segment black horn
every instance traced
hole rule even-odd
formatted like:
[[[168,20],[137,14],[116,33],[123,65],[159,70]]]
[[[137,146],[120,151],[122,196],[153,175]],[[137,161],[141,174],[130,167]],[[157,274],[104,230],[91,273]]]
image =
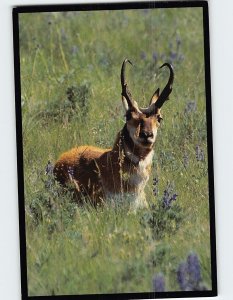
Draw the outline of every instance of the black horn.
[[[164,63],[160,68],[164,68],[162,67],[167,66],[169,68],[170,74],[169,79],[165,87],[161,93],[157,101],[156,102],[156,107],[161,108],[165,101],[168,100],[169,100],[169,96],[172,91],[172,87],[174,79],[174,72],[173,67],[172,65],[168,63]]]
[[[167,67],[169,68],[170,73],[168,81],[165,87],[159,96],[157,101],[151,105],[147,108],[140,108],[141,112],[142,112],[149,115],[155,113],[156,109],[157,108],[161,108],[165,101],[169,100],[169,95],[170,95],[172,91],[172,87],[174,79],[174,72],[173,67],[172,65],[168,63],[164,63],[160,68]]]
[[[127,62],[131,64],[132,65],[131,61],[127,59],[125,59],[122,64],[121,73],[121,79],[122,91],[121,96],[125,98],[127,102],[129,107],[134,107],[134,102],[132,98],[132,96],[128,88],[128,86],[125,77],[125,70]]]

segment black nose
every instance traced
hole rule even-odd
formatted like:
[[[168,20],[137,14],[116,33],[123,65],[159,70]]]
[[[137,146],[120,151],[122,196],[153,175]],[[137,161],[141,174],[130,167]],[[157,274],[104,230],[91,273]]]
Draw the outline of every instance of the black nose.
[[[146,139],[152,137],[153,137],[153,132],[141,131],[139,135],[140,138],[142,138]]]

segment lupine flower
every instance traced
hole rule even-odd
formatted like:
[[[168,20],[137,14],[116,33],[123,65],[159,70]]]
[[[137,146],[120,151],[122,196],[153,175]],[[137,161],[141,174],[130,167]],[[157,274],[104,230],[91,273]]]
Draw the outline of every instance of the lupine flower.
[[[48,162],[45,169],[45,174],[47,175],[51,175],[53,172],[54,167],[52,163],[49,161]]]
[[[187,153],[185,151],[183,158],[184,167],[187,168],[189,164],[189,158]]]
[[[44,182],[46,190],[47,189],[51,189],[52,185],[53,187],[54,182],[53,171],[54,167],[52,163],[49,160],[48,162],[45,169],[45,173],[47,176],[46,180]]]
[[[178,54],[176,52],[172,51],[170,53],[170,60],[173,61],[177,59]]]
[[[164,277],[162,273],[158,273],[160,274],[155,275],[153,279],[153,291],[156,292],[164,292],[165,290],[165,281]]]
[[[158,182],[159,182],[158,178],[154,178],[153,181],[153,192],[154,196],[157,196],[158,194]]]
[[[199,284],[202,278],[201,279],[201,274],[200,263],[198,257],[195,253],[192,253],[188,255],[187,260],[187,272],[188,270],[190,284],[195,287],[196,286]]]
[[[171,184],[168,183],[167,187],[164,191],[163,200],[162,198],[163,207],[166,209],[170,208],[171,206],[172,201],[175,201],[178,195],[175,192],[173,195],[173,189],[171,185]]]
[[[197,161],[204,161],[204,152],[200,147],[198,144],[196,147],[196,157]]]
[[[175,61],[180,62],[184,60],[184,55],[180,53],[181,40],[179,36],[177,36],[176,39],[176,44],[175,46],[173,42],[170,42],[169,45],[170,50],[169,55],[169,59],[171,63]]]
[[[196,106],[196,101],[191,101],[187,103],[185,109],[185,114],[189,114],[196,111],[197,105]]]
[[[201,273],[201,269],[199,260],[198,256],[194,253],[192,253],[188,255],[186,262],[182,262],[179,266],[177,270],[177,280],[181,290],[186,291],[201,290],[205,290],[208,288],[200,281],[202,280]]]
[[[186,290],[187,290],[189,285],[187,273],[187,266],[186,262],[181,262],[179,266],[177,272],[177,280],[181,290],[185,291]]]

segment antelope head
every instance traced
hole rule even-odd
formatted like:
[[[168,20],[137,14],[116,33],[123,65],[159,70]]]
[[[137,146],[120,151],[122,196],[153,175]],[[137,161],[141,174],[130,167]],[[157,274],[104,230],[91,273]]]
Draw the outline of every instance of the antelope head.
[[[174,78],[174,73],[172,65],[168,63],[164,63],[160,68],[166,67],[169,69],[170,73],[168,81],[161,93],[159,88],[155,91],[151,99],[148,107],[144,108],[139,107],[137,103],[133,98],[129,90],[128,85],[125,78],[125,72],[126,64],[128,63],[132,64],[127,58],[123,62],[121,70],[122,99],[123,104],[126,111],[126,126],[130,136],[133,141],[137,146],[145,148],[152,148],[156,138],[157,134],[157,129],[159,128],[162,117],[161,112],[161,108],[165,101],[169,100],[169,96],[172,91],[172,86]]]

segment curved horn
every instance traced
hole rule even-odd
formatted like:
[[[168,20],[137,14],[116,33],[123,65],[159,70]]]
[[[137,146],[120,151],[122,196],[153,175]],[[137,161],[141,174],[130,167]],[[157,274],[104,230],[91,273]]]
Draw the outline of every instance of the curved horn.
[[[161,108],[165,101],[168,100],[169,100],[169,96],[172,91],[172,87],[174,79],[174,72],[173,67],[172,65],[168,63],[164,63],[160,68],[167,67],[169,68],[170,73],[168,81],[165,87],[159,96],[157,101],[151,105],[147,108],[140,108],[141,112],[147,114],[153,114],[156,110],[156,108]]]
[[[128,86],[125,79],[125,72],[126,64],[127,62],[131,64],[132,66],[132,62],[130,60],[126,59],[125,59],[122,64],[121,73],[121,79],[122,91],[121,96],[122,94],[123,100],[125,98],[127,102],[129,107],[134,107],[134,102],[132,98],[132,96],[128,88]]]
[[[164,68],[162,67],[167,66],[169,68],[170,74],[169,79],[165,87],[161,93],[157,101],[156,102],[156,107],[161,108],[165,101],[168,100],[169,100],[169,96],[172,91],[172,87],[174,79],[174,72],[173,67],[172,65],[168,63],[164,63],[160,68]]]

